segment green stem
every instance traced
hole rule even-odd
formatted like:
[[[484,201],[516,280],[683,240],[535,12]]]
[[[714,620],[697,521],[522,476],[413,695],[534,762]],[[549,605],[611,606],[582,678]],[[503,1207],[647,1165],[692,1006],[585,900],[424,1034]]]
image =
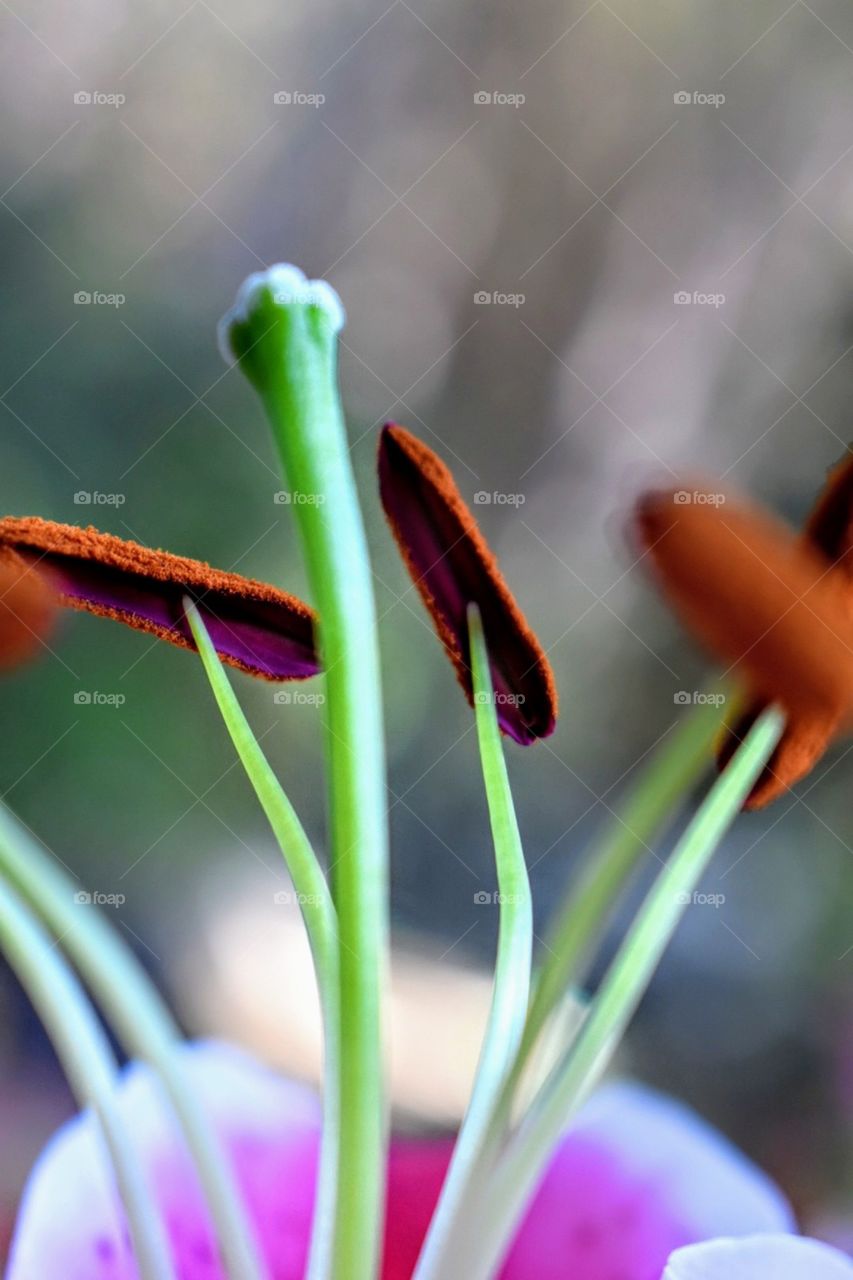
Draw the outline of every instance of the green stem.
[[[76,885],[9,811],[0,806],[0,871],[62,941],[62,946],[88,985],[129,1055],[145,1060],[163,1085],[195,1162],[228,1274],[241,1280],[265,1280],[266,1274],[227,1158],[205,1112],[187,1079],[180,1058],[181,1034],[164,1002],[135,956],[96,908],[75,904]]]
[[[472,605],[469,611],[469,633],[477,731],[495,855],[500,911],[499,935],[492,1001],[472,1092],[438,1204],[414,1275],[416,1280],[436,1280],[443,1276],[458,1206],[466,1200],[471,1177],[489,1130],[490,1117],[522,1037],[530,987],[533,924],[530,886],[502,746],[485,638],[478,609]]]
[[[336,384],[336,332],[340,319],[327,304],[330,291],[291,270],[274,269],[247,285],[227,329],[227,340],[262,399],[278,446],[305,555],[311,591],[318,610],[318,643],[325,671],[327,759],[333,890],[340,935],[340,1151],[334,1267],[335,1280],[370,1280],[378,1269],[385,1182],[386,1117],[381,1012],[387,960],[387,809],[378,640],[370,564]]]
[[[116,1106],[117,1064],[101,1024],[80,985],[53,942],[8,884],[0,879],[0,945],[31,1000],[53,1044],[80,1107],[91,1109],[102,1129],[126,1214],[138,1268],[144,1280],[172,1280],[175,1276],[168,1240],[146,1176]]]
[[[582,1028],[564,1060],[543,1087],[490,1180],[482,1187],[479,1218],[469,1221],[465,1255],[446,1276],[465,1276],[466,1280],[487,1280],[499,1265],[562,1132],[605,1069],[639,1003],[711,857],[776,746],[784,727],[784,715],[773,707],[758,719],[726,770],[717,779],[653,885],[606,974]]]
[[[339,1047],[338,934],[336,912],[326,881],[307,834],[254,735],[216,653],[200,614],[193,604],[185,598],[184,609],[221,715],[235,748],[283,853],[303,915],[314,961],[323,1016],[324,1036],[324,1115],[316,1202],[307,1280],[321,1280],[330,1274],[337,1188],[339,1131],[338,1100]]]

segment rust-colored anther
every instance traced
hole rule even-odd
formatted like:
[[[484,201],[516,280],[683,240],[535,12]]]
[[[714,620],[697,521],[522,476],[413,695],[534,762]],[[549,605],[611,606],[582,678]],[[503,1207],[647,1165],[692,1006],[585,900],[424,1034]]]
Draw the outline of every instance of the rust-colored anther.
[[[0,519],[0,557],[11,558],[48,576],[61,604],[119,621],[186,649],[196,648],[181,605],[185,595],[196,603],[221,660],[246,672],[270,680],[303,679],[320,670],[313,639],[313,613],[305,603],[273,586],[213,568],[203,562],[144,547],[90,527],[84,529],[33,517]]]
[[[752,700],[725,733],[720,750],[719,765],[724,766],[763,707],[774,702],[784,707],[788,720],[782,740],[744,806],[758,809],[781,795],[812,769],[832,739],[853,723],[853,601],[847,552],[850,531],[851,469],[847,462],[831,478],[801,538],[785,526],[754,507],[730,501],[716,502],[712,493],[694,488],[690,504],[676,501],[681,489],[646,494],[637,505],[636,530],[665,594],[686,625],[727,670],[736,669],[745,682]]]
[[[488,649],[501,729],[524,746],[554,731],[557,712],[557,695],[551,667],[540,644],[502,576],[495,559],[444,462],[419,439],[397,424],[387,424],[382,431],[379,449],[379,476],[381,499],[391,529],[412,578],[426,606],[470,703],[473,698],[468,639],[467,608],[474,602],[480,609]]]

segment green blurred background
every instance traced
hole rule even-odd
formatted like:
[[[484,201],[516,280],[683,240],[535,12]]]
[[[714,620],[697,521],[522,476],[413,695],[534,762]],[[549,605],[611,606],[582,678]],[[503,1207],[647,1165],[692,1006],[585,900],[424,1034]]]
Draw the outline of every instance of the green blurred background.
[[[554,664],[562,696],[561,725],[548,743],[508,753],[537,896],[538,932],[646,752],[674,723],[677,692],[699,688],[704,666],[633,564],[621,528],[630,498],[645,481],[710,472],[799,521],[850,434],[853,249],[853,11],[844,0],[587,4],[377,3],[128,5],[91,0],[73,9],[16,0],[2,7],[0,411],[2,511],[86,523],[302,591],[305,583],[267,429],[250,390],[216,352],[214,325],[246,273],[282,259],[332,281],[348,309],[340,376],[372,546],[385,661],[395,926],[435,956],[487,966],[497,923],[472,898],[491,883],[490,850],[469,711],[394,552],[378,509],[373,469],[378,425],[392,417],[420,434],[446,458],[477,513]],[[241,1029],[215,984],[247,958],[223,949],[231,912],[258,913],[245,945],[274,955],[279,861],[192,658],[109,623],[69,616],[49,656],[1,686],[0,791],[88,890],[125,895],[115,920],[195,1031]],[[816,1231],[844,1234],[853,1082],[850,764],[841,745],[789,801],[737,824],[703,887],[725,903],[692,907],[632,1032],[627,1061],[636,1072],[688,1098],[780,1177]],[[1,974],[0,1075],[4,1132],[0,1192],[8,1215],[39,1143],[68,1105],[51,1055],[14,980]],[[316,707],[275,705],[272,690],[237,676],[238,691],[309,830],[324,844],[320,740]],[[80,691],[122,694],[123,706],[75,703]],[[217,951],[215,975],[198,957]]]

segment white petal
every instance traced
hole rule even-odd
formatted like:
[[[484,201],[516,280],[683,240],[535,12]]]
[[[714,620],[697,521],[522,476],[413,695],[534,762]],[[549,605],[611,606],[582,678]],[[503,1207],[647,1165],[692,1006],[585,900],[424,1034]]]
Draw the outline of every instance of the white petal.
[[[662,1280],[853,1280],[853,1262],[845,1255],[825,1244],[801,1237],[768,1235],[748,1237],[738,1240],[720,1239],[679,1249],[671,1255]]]

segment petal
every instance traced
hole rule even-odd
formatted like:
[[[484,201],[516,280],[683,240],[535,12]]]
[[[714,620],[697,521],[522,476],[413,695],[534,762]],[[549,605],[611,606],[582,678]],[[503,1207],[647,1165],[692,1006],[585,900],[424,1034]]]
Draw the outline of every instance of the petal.
[[[159,551],[93,529],[64,525],[34,517],[0,519],[0,548],[9,548],[51,573],[64,606],[115,619],[187,649],[196,648],[181,607],[184,594],[194,598],[222,661],[251,674],[276,681],[315,675],[320,667],[313,643],[313,612],[298,599],[266,584],[212,568],[205,563]]]
[[[312,1207],[319,1113],[314,1094],[275,1075],[235,1048],[222,1044],[203,1043],[183,1048],[186,1074],[229,1152],[273,1280],[299,1280],[303,1274]],[[90,1116],[86,1112],[65,1125],[46,1148],[29,1179],[19,1213],[5,1280],[132,1280],[138,1280],[103,1149]],[[171,1113],[148,1069],[135,1064],[124,1073],[119,1100],[120,1110],[160,1201],[173,1245],[179,1280],[221,1280],[211,1227],[196,1178]]]
[[[673,1248],[722,1233],[782,1232],[794,1229],[790,1208],[772,1182],[729,1143],[684,1106],[645,1087],[624,1081],[605,1085],[589,1101],[558,1150],[499,1276],[505,1280],[658,1280]],[[387,1251],[383,1280],[409,1280],[447,1160],[448,1148],[410,1142],[394,1144],[390,1166]]]
[[[559,1149],[510,1254],[501,1280],[612,1280],[657,1280],[672,1249],[715,1235],[789,1231],[793,1226],[790,1208],[772,1182],[725,1139],[682,1104],[637,1084],[615,1082],[602,1087],[584,1108],[572,1130]]]
[[[716,495],[693,491],[693,501],[684,502],[684,490],[649,493],[637,504],[636,531],[667,597],[690,630],[727,667],[737,666],[759,699],[780,702],[790,715],[825,719],[829,728],[838,717],[849,718],[853,709],[853,618],[841,585],[820,555],[798,541],[786,528],[752,508],[732,503],[713,505]]]
[[[797,1237],[768,1235],[736,1240],[721,1239],[680,1249],[673,1254],[661,1280],[853,1280],[853,1263],[842,1253],[817,1241]]]
[[[501,1274],[501,1280],[634,1280],[657,1280],[672,1249],[721,1233],[783,1232],[791,1228],[790,1211],[775,1187],[738,1152],[686,1108],[638,1085],[610,1084],[594,1095],[561,1145]],[[310,1225],[319,1123],[318,1105],[312,1094],[275,1076],[235,1049],[217,1043],[184,1048],[186,1071],[229,1152],[273,1280],[302,1280]],[[88,1115],[69,1122],[47,1147],[30,1178],[20,1210],[6,1280],[138,1280],[114,1200],[105,1157]],[[125,1075],[119,1104],[163,1206],[177,1260],[179,1280],[223,1280],[199,1189],[170,1113],[146,1068],[132,1067]],[[409,1280],[450,1157],[450,1142],[406,1140],[393,1143],[390,1159],[384,1280]]]
[[[13,667],[33,656],[46,638],[52,627],[56,610],[55,594],[48,576],[34,568],[12,551],[0,552],[0,670]]]
[[[381,499],[391,530],[414,582],[426,606],[470,702],[474,699],[468,657],[467,606],[475,602],[480,609],[490,657],[501,728],[523,746],[552,733],[556,722],[557,698],[553,675],[546,656],[502,576],[495,559],[445,464],[433,451],[401,426],[388,424],[383,428],[379,450],[379,478]]]

